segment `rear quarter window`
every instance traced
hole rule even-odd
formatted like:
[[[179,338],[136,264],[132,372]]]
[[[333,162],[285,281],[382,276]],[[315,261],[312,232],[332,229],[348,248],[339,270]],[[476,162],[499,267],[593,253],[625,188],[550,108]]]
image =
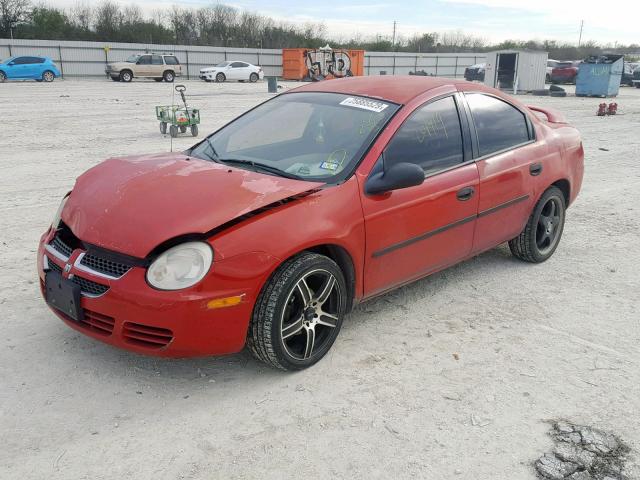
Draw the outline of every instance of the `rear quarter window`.
[[[166,65],[179,65],[179,61],[178,61],[177,57],[173,56],[166,56],[164,57]]]
[[[471,112],[477,135],[480,156],[486,155],[513,147],[528,142],[530,138],[529,131],[525,115],[520,111],[508,103],[495,97],[487,95],[474,93],[465,95]]]

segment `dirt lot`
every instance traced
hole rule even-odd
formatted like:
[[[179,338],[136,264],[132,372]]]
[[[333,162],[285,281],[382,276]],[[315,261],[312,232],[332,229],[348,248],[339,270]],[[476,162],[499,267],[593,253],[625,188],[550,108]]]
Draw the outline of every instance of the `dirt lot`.
[[[559,418],[608,430],[623,439],[632,449],[628,477],[640,479],[640,313],[638,308],[640,257],[640,89],[621,89],[618,117],[596,118],[598,99],[523,97],[525,101],[561,108],[583,134],[586,153],[586,174],[582,193],[568,213],[564,237],[553,259],[541,265],[528,265],[513,259],[504,246],[361,306],[349,316],[329,356],[312,369],[292,375],[266,368],[244,353],[228,357],[177,361],[148,358],[113,349],[72,331],[53,316],[40,297],[35,269],[37,241],[53,216],[60,199],[81,172],[110,156],[168,150],[171,142],[159,134],[152,106],[171,101],[171,85],[152,82],[116,83],[100,80],[2,84],[0,90],[3,124],[0,139],[0,263],[4,272],[0,282],[0,479],[90,479],[371,478],[492,479],[534,479],[533,462],[552,446],[548,421]],[[187,82],[191,103],[203,109],[201,132],[208,132],[268,97],[266,84],[211,84]],[[185,148],[194,141],[187,135],[174,141],[174,148]]]

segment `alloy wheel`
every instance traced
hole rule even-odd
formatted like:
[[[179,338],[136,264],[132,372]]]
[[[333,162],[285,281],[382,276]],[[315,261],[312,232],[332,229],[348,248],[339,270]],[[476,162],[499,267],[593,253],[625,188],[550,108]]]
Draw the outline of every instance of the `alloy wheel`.
[[[286,300],[281,319],[280,328],[282,342],[285,350],[291,357],[297,360],[305,360],[310,358],[317,352],[323,351],[328,343],[332,342],[331,331],[338,326],[342,298],[339,285],[332,273],[323,269],[317,269],[307,273],[294,285]]]
[[[54,81],[54,77],[55,78],[53,73],[49,71],[45,71],[43,75],[43,80],[46,82],[50,82]]]
[[[562,211],[562,207],[558,205],[559,199],[555,197],[550,197],[541,210],[538,219],[536,230],[536,245],[539,251],[543,255],[551,249],[555,247],[559,237],[559,232],[561,232]]]

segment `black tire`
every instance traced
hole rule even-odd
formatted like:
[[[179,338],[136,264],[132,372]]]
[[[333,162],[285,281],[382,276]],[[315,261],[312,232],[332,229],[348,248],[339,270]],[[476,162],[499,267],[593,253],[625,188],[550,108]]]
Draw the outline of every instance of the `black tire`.
[[[120,80],[127,83],[132,81],[133,77],[133,73],[129,70],[124,70],[120,72],[119,76]]]
[[[220,83],[225,82],[226,78],[226,76],[222,73],[218,73],[215,78],[215,81]]]
[[[180,126],[179,127],[179,131],[182,133],[186,133],[187,129],[187,126],[182,125]]]
[[[167,130],[167,123],[165,122],[160,122],[159,126],[161,134],[166,134]]]
[[[547,84],[551,83],[551,78],[549,74],[546,74],[545,80],[545,84],[546,82]]]
[[[169,70],[168,70],[163,73],[163,77],[162,77],[164,81],[169,83],[173,83],[175,79],[175,74],[173,71]]]
[[[52,71],[48,70],[46,70],[42,75],[42,80],[45,82],[50,83],[54,81],[55,79],[55,75]]]
[[[162,82],[163,80],[163,78],[155,78],[154,76],[153,80],[157,82]]]
[[[347,290],[343,274],[337,264],[327,257],[312,253],[302,253],[282,264],[264,285],[255,305],[247,336],[247,346],[255,358],[271,366],[284,370],[301,370],[314,364],[326,355],[339,333],[348,302]]]
[[[566,207],[563,193],[556,187],[552,186],[545,191],[537,203],[523,231],[515,238],[509,241],[510,250],[515,257],[527,262],[536,263],[544,262],[552,256],[560,241],[564,227]]]
[[[198,126],[194,124],[195,125],[191,125],[190,130],[191,128],[191,133],[193,137],[197,137],[198,133]]]
[[[170,136],[174,138],[176,138],[178,134],[178,130],[177,126],[173,125],[172,124],[169,128]]]
[[[5,82],[7,78],[5,73],[2,71],[0,71],[0,83],[4,83]]]
[[[254,73],[251,73],[249,78],[250,82],[254,83],[258,81],[259,79],[259,75],[257,73],[253,72]]]

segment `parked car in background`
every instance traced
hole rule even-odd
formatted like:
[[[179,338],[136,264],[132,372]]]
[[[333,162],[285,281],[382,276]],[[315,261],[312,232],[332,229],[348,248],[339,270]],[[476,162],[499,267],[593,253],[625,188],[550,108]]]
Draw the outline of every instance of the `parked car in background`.
[[[176,77],[182,75],[182,67],[175,54],[167,53],[159,54],[155,53],[133,54],[123,62],[116,62],[108,63],[105,69],[105,73],[114,81],[130,82],[134,78],[152,78],[158,82],[162,81],[173,82]]]
[[[81,175],[61,202],[58,212],[40,239],[37,256],[40,289],[51,310],[70,327],[97,340],[138,353],[170,357],[217,355],[239,352],[246,344],[254,356],[272,367],[300,371],[326,356],[352,306],[508,242],[513,255],[524,262],[541,263],[551,257],[561,241],[566,209],[576,199],[582,184],[584,153],[580,135],[560,113],[543,107],[525,106],[515,98],[481,84],[452,79],[406,75],[349,77],[337,81],[315,82],[291,90],[253,108],[185,151],[108,159]],[[358,343],[343,342],[342,348],[358,348]]]
[[[575,83],[576,78],[578,73],[578,67],[581,61],[566,61],[562,62],[558,62],[558,65],[552,69],[551,73],[550,78],[551,83]]]
[[[635,87],[640,88],[640,66],[636,68],[633,73],[632,83]]]
[[[553,69],[557,67],[559,63],[562,63],[560,61],[551,59],[548,59],[547,63],[546,72],[546,77],[545,79],[546,83],[551,83],[551,74]]]
[[[628,62],[624,62],[623,66],[623,70],[621,78],[621,85],[634,86],[634,72],[637,66],[637,64],[632,63]]]
[[[469,81],[479,81],[484,82],[485,75],[485,71],[486,63],[478,63],[480,64],[475,64],[465,68],[464,78]]]
[[[49,57],[29,56],[14,56],[0,62],[0,83],[6,80],[21,79],[32,79],[38,81],[53,82],[55,78],[60,77],[60,71],[55,63]]]
[[[264,74],[262,67],[241,61],[225,61],[213,67],[201,68],[199,77],[208,82],[223,82],[228,80],[245,81],[255,82],[264,78]]]

